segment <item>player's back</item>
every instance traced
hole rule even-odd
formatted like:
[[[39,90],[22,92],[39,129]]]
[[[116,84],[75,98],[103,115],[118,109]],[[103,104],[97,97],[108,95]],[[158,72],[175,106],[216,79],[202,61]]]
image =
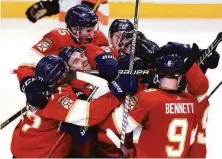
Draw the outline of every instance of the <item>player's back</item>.
[[[144,118],[139,117],[143,120],[139,121],[135,120],[141,123],[144,127],[142,132],[140,135],[138,142],[135,146],[137,151],[137,157],[162,157],[186,157],[190,144],[190,138],[193,126],[195,115],[196,99],[191,95],[185,92],[177,93],[171,93],[164,91],[160,89],[153,89],[149,90],[146,90],[138,94],[139,104],[141,100],[141,106],[140,104],[137,106],[142,108],[135,108],[129,113],[134,119],[139,118],[135,116],[137,111],[137,115],[141,115],[142,110]],[[141,109],[141,112],[139,113],[138,109]]]

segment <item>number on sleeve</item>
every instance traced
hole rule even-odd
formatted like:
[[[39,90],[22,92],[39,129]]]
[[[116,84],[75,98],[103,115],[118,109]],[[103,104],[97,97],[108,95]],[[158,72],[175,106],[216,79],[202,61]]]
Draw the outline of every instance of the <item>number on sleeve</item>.
[[[41,123],[41,117],[35,114],[28,110],[26,113],[27,118],[29,118],[33,123],[31,126],[27,124],[24,124],[23,128],[22,126],[22,131],[25,132],[27,132],[28,129],[33,128],[38,129],[40,127]]]
[[[64,29],[63,30],[59,29],[57,29],[58,33],[61,35],[67,35],[68,34],[69,35],[70,34],[68,30]]]
[[[204,130],[205,132],[207,122],[209,109],[208,108],[210,107],[207,107],[204,112],[202,119],[201,124],[203,131],[202,132],[198,132],[197,139],[197,143],[204,144],[206,144],[206,136]]]
[[[180,119],[176,118],[169,124],[168,131],[168,138],[169,142],[176,143],[178,143],[178,148],[174,148],[174,146],[168,145],[166,145],[166,149],[165,149],[168,156],[169,157],[180,157],[182,154],[183,153],[185,144],[186,138],[187,133],[188,125],[187,119]],[[177,134],[177,129],[181,129],[180,134]]]

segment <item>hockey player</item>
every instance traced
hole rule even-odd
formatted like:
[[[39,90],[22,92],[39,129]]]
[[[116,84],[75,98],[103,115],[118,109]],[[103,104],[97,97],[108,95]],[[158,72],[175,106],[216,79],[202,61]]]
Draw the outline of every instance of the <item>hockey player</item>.
[[[129,112],[127,132],[128,133],[133,131],[134,135],[134,144],[136,148],[136,157],[150,158],[181,157],[186,157],[190,146],[190,138],[192,130],[195,126],[194,119],[195,121],[196,108],[198,105],[196,98],[192,95],[183,91],[178,90],[178,86],[182,73],[188,72],[187,71],[193,62],[188,63],[189,59],[184,64],[184,59],[180,53],[183,52],[192,53],[191,49],[185,47],[170,45],[164,45],[157,53],[156,66],[156,70],[160,77],[160,88],[156,89],[148,89],[138,93],[131,98],[131,111]],[[121,133],[123,116],[123,107],[121,106],[116,108],[112,115],[112,118],[107,119],[100,127],[101,129],[106,130],[108,129],[113,131],[117,134]],[[109,138],[110,142],[116,139]]]
[[[149,50],[151,48],[150,47],[147,43],[140,39],[137,39],[136,46],[136,55],[140,56],[134,60],[134,69],[140,69],[147,68],[151,68],[152,64],[153,60],[152,62],[153,55],[154,53]],[[99,143],[97,144],[98,149],[96,149],[96,157],[118,157],[119,153],[119,151],[114,144],[109,142],[107,143],[103,136],[105,135],[103,128],[101,131],[99,124],[98,126],[97,126],[99,130],[98,133],[98,137]],[[129,62],[129,54],[130,49],[126,49],[126,52],[124,51],[126,55],[121,57],[118,62],[118,68],[122,70],[128,70]],[[143,83],[141,85],[139,82],[139,85],[137,89],[137,91],[139,91],[147,88],[147,85]],[[127,140],[129,140],[129,142],[127,142],[127,148],[131,148],[132,147],[131,136],[127,136]],[[66,130],[68,129],[64,130],[68,133],[72,133],[74,131],[70,130]],[[144,62],[139,58],[140,57],[144,60]],[[126,46],[129,47],[130,47],[130,45]],[[145,62],[145,66],[144,64]]]
[[[57,91],[54,91],[52,95],[50,90],[54,87],[58,86],[68,74],[68,69],[66,63],[60,58],[51,54],[41,59],[36,68],[35,77],[28,77],[29,81],[22,82],[21,88],[28,92],[30,95],[39,88],[42,92],[42,104],[48,105],[41,109],[34,107],[29,104],[29,108],[25,117],[24,121],[20,121],[15,130],[13,136],[11,147],[12,152],[15,157],[24,158],[30,157],[29,158],[37,157],[46,158],[44,157],[62,158],[67,156],[71,145],[71,136],[65,135],[60,141],[61,133],[58,129],[60,120],[82,126],[91,126],[99,123],[104,120],[109,113],[119,104],[119,100],[109,92],[100,98],[101,99],[90,102],[77,99],[76,95],[73,93],[73,89],[69,85],[65,85]],[[130,88],[127,86],[128,78],[122,79],[118,78],[114,81],[123,88],[120,92],[119,87],[112,86],[112,92],[117,96],[123,96],[133,88],[135,91],[136,85],[134,85]],[[35,90],[30,89],[29,85],[36,84],[32,81],[37,81],[45,85],[46,89],[42,91],[42,87],[35,86]],[[57,146],[56,142],[60,142]],[[27,102],[28,100],[29,96],[27,96]]]
[[[58,53],[61,49],[62,48],[66,46],[78,46],[82,45],[86,43],[90,43],[101,46],[108,45],[108,41],[104,34],[103,33],[99,31],[95,31],[94,29],[98,21],[98,18],[90,8],[84,5],[77,5],[79,6],[72,7],[68,12],[66,16],[66,21],[67,27],[66,29],[58,28],[60,29],[55,29],[44,35],[42,39],[37,44],[33,46],[31,50],[30,50],[26,60],[23,63],[18,69],[17,75],[20,81],[23,77],[23,72],[26,76],[28,72],[33,74],[33,72],[30,68],[25,65],[31,66],[35,65],[42,57],[42,56],[54,54],[58,54]],[[22,69],[21,71],[19,70]]]
[[[206,93],[203,94],[197,97],[197,99],[200,104],[200,105],[197,109],[197,113],[198,117],[197,126],[195,130],[194,131],[194,135],[191,137],[195,137],[191,139],[191,146],[188,155],[189,158],[206,158],[207,149],[206,148],[206,128],[208,116],[209,108],[209,104],[208,97]],[[219,52],[214,51],[211,56],[204,60],[204,65],[201,64],[200,67],[203,73],[205,74],[208,69],[215,69],[218,65],[220,57],[221,56],[217,53]]]
[[[20,81],[26,76],[35,74],[33,70],[36,64],[43,56],[48,55],[57,55],[62,48],[66,46],[73,46],[75,47],[80,46],[85,47],[85,49],[88,54],[90,64],[95,67],[92,69],[99,69],[101,74],[102,67],[98,68],[96,67],[101,66],[105,66],[104,61],[109,60],[111,56],[107,56],[106,50],[97,47],[97,45],[101,46],[108,45],[108,41],[103,33],[98,31],[94,31],[94,28],[97,22],[97,17],[91,9],[84,5],[79,5],[74,7],[69,10],[66,17],[67,29],[56,29],[50,32],[44,36],[42,40],[32,47],[26,60],[19,67],[17,72],[17,76]],[[110,72],[109,76],[115,77],[117,74],[117,68],[114,76],[110,74],[112,73]],[[85,43],[90,43],[95,45],[83,44]],[[103,69],[105,71],[109,71],[104,69]],[[94,63],[97,62],[97,65]],[[105,68],[108,69],[108,67]]]
[[[60,51],[59,56],[63,58],[67,63],[69,66],[71,71],[88,71],[93,69],[97,69],[99,72],[99,76],[109,81],[115,79],[118,74],[118,65],[116,60],[110,54],[105,52],[101,55],[101,50],[97,51],[91,47],[90,48],[86,47],[85,50],[81,49],[70,46],[69,47],[65,47]],[[85,81],[76,80],[72,80],[69,84],[75,89],[83,91],[87,97],[90,93],[89,89],[86,88],[90,88],[89,83],[83,82]],[[99,53],[98,57],[97,53]]]
[[[115,51],[119,53],[118,54],[120,57],[122,53],[120,52],[124,49],[120,47],[125,47],[128,45],[123,45],[127,43],[130,44],[132,39],[133,24],[127,19],[115,19],[111,24],[109,28],[109,36],[108,34],[110,44]],[[145,41],[151,50],[152,53],[154,49],[155,50],[159,48],[157,44],[147,39],[143,33],[139,31],[137,33],[137,39],[139,39]],[[125,34],[126,33],[128,34]]]
[[[65,16],[67,12],[70,8],[80,4],[84,4],[88,6],[93,9],[96,13],[99,19],[99,22],[103,25],[107,26],[108,25],[109,11],[108,1],[106,0],[44,0],[46,1],[41,1],[37,2],[28,8],[26,12],[26,15],[29,20],[34,23],[38,20],[46,16],[51,16],[57,14],[59,14],[59,21],[61,22],[61,26],[65,27],[65,23],[64,25],[65,20]]]
[[[50,151],[54,145],[60,137],[62,133],[57,131],[59,121],[57,121],[46,118],[43,117],[44,111],[43,109],[33,108],[29,102],[27,112],[24,120],[19,122],[14,131],[11,144],[11,150],[13,155],[17,158],[21,158],[44,157],[48,157]],[[36,101],[31,104],[45,105],[48,103],[48,99],[51,93],[48,91],[51,90],[58,85],[57,84],[62,83],[69,71],[68,67],[64,60],[57,56],[46,56],[40,60],[36,68],[35,76],[26,77],[28,80],[21,81],[21,89],[30,95],[25,97],[27,97],[27,101],[28,103],[33,96],[34,91],[41,92],[41,100]],[[52,157],[66,157],[69,151],[70,146],[72,137],[68,135],[64,137],[63,141],[55,151]],[[35,85],[36,82],[41,83],[45,86],[45,88],[36,86],[34,87],[30,87],[31,85]]]

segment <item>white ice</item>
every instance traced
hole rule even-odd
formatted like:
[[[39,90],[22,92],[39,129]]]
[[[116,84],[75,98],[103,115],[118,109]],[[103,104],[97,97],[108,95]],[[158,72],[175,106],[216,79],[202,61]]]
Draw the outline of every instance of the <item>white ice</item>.
[[[10,74],[10,70],[16,67],[31,47],[34,44],[39,41],[44,34],[58,26],[57,20],[42,20],[35,24],[33,24],[23,19],[1,19],[0,42],[0,99],[2,103],[0,106],[0,124],[26,105],[24,95],[20,92],[16,75]],[[145,33],[147,37],[161,46],[169,41],[174,41],[191,44],[195,42],[199,45],[200,48],[207,48],[215,38],[218,33],[222,30],[222,19],[209,20],[187,19],[170,20],[170,19],[159,20],[153,19],[152,20],[140,19],[139,22],[139,29]],[[222,102],[222,88],[219,88],[210,99],[210,109],[207,128],[207,158],[222,158],[221,148],[222,140],[222,104],[219,102]],[[20,118],[19,118],[0,131],[0,158],[8,159],[12,157],[10,150],[11,137],[14,129]],[[222,65],[220,61],[218,68],[213,70],[209,70],[207,74],[210,82],[210,88],[208,92],[211,92],[214,87],[222,80]],[[217,51],[222,52],[222,45],[219,45]]]

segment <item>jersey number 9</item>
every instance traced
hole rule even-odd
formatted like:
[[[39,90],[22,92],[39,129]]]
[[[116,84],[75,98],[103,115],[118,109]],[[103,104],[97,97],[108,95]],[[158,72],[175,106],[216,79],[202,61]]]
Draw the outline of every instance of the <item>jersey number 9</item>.
[[[176,143],[178,143],[178,149],[174,148],[174,146],[166,145],[166,146],[165,150],[169,158],[170,157],[181,157],[182,153],[183,153],[186,140],[187,131],[188,127],[188,124],[187,119],[184,119],[176,118],[170,122],[168,129],[168,134],[167,134],[169,142]],[[179,129],[181,130],[179,134],[175,133],[177,132],[177,129]]]

